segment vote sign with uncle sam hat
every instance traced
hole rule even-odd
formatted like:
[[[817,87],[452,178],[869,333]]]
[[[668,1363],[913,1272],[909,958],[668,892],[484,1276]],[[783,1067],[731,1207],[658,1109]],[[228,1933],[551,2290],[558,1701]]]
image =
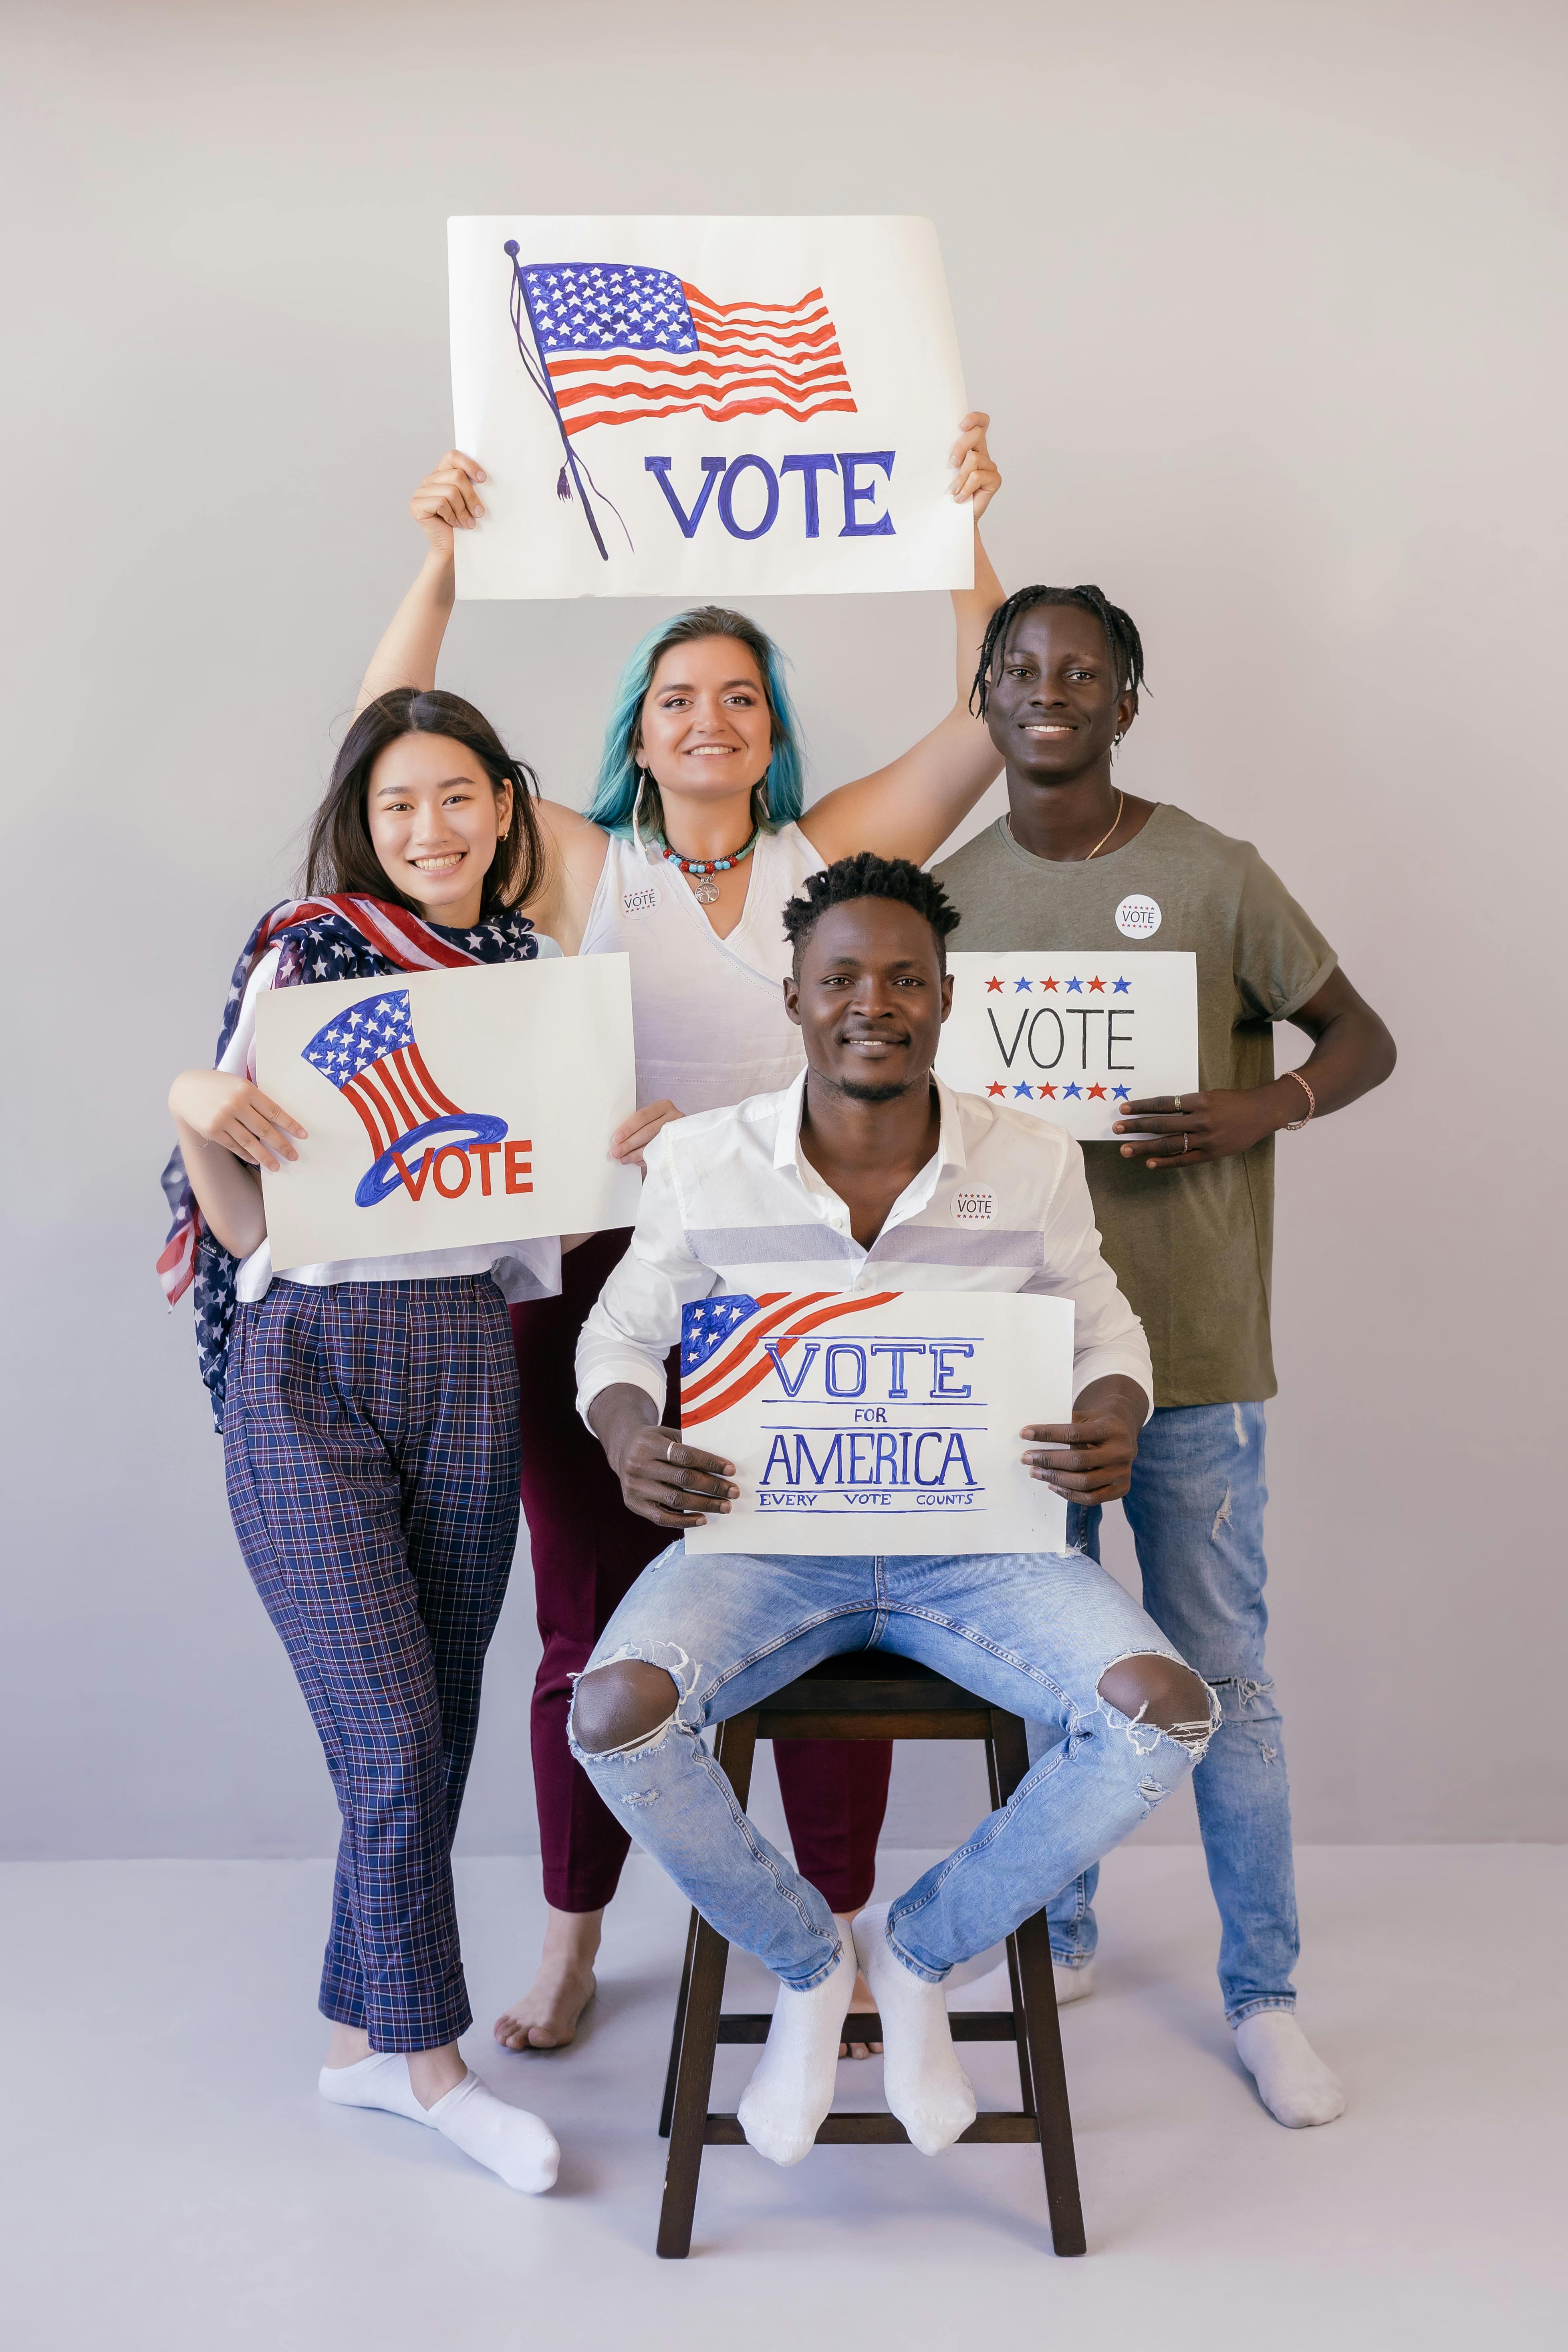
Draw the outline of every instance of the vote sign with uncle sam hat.
[[[261,1177],[274,1268],[384,1257],[629,1224],[636,1217],[640,1178],[608,1158],[609,1135],[636,1108],[628,964],[624,954],[476,967],[269,992],[257,1005],[257,1083],[308,1130],[297,1161]]]
[[[355,1188],[355,1205],[366,1209],[386,1200],[401,1182],[417,1200],[437,1160],[466,1160],[470,1150],[489,1155],[508,1134],[508,1122],[492,1115],[463,1111],[436,1085],[416,1041],[409,992],[405,987],[362,993],[326,1022],[302,1050],[301,1059],[326,1078],[357,1110],[376,1157]],[[471,1171],[465,1166],[448,1184],[437,1181],[437,1191],[455,1198],[467,1187]],[[516,1175],[507,1190],[532,1192],[532,1184]],[[514,1157],[530,1148],[519,1143]]]

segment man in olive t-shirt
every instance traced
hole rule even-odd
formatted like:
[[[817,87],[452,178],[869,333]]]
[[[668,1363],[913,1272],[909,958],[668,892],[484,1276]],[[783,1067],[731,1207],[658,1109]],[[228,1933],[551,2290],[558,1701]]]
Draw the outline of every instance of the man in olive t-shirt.
[[[1394,1050],[1385,1027],[1340,972],[1334,952],[1250,844],[1231,839],[1173,806],[1120,793],[1111,779],[1114,751],[1136,716],[1143,658],[1136,627],[1096,589],[1029,589],[1009,598],[990,625],[976,688],[1008,775],[1009,813],[936,870],[962,918],[952,943],[959,950],[1114,953],[1124,961],[1148,950],[1192,950],[1198,978],[1199,1092],[1126,1102],[1116,1132],[1138,1140],[1088,1145],[1084,1158],[1107,1260],[1146,1328],[1155,1369],[1155,1410],[1144,1429],[1127,1500],[1150,1614],[1220,1696],[1226,1717],[1193,1781],[1209,1872],[1222,1919],[1219,1978],[1238,2051],[1272,2113],[1292,2126],[1330,2121],[1343,2108],[1344,2092],[1296,2025],[1291,1975],[1299,1950],[1288,1791],[1278,1711],[1264,1664],[1264,1401],[1277,1392],[1268,1330],[1275,1132],[1344,1106],[1390,1074]],[[1088,1991],[1095,1938],[1093,1873],[1062,1892],[1049,1913],[1060,1998]],[[1068,1455],[1057,1484],[1078,1501],[1072,1532],[1098,1558],[1100,1516],[1086,1473]],[[1315,1042],[1299,1075],[1273,1076],[1273,1024],[1289,1020]]]

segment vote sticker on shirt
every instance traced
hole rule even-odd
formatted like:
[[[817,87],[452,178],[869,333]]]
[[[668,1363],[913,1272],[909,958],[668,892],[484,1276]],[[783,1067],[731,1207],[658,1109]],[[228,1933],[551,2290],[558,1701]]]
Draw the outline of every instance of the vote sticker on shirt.
[[[1125,937],[1141,940],[1150,938],[1159,929],[1162,919],[1162,910],[1153,899],[1144,895],[1131,894],[1123,898],[1116,909],[1114,919],[1117,929]]]
[[[953,1220],[960,1223],[991,1223],[994,1216],[994,1196],[992,1191],[962,1190],[955,1194],[952,1206]]]
[[[653,914],[660,904],[660,891],[657,883],[650,880],[637,885],[623,892],[623,913],[626,919],[645,918]]]

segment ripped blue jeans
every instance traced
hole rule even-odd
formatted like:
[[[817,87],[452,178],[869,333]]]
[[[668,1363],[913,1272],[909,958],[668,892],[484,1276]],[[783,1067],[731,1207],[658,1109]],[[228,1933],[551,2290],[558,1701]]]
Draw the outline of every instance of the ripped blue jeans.
[[[1234,2024],[1258,2011],[1295,2007],[1291,1977],[1299,1949],[1289,1790],[1279,1712],[1265,1664],[1265,1413],[1258,1402],[1157,1410],[1143,1427],[1125,1511],[1135,1538],[1145,1608],[1155,1623],[1220,1696],[1224,1718],[1193,1784],[1207,1867],[1221,1921],[1219,1975],[1227,2018]],[[1092,1905],[1099,1873],[1090,1869],[1049,1906],[1053,1953],[1059,1965],[1082,1966],[1092,1957],[1097,1938]],[[1068,1536],[1098,1559],[1100,1513],[1072,1513]]]
[[[923,1875],[889,1907],[889,1939],[900,1960],[924,1982],[940,1982],[952,1966],[991,1947],[1133,1829],[1190,1770],[1214,1723],[1179,1727],[1176,1736],[1128,1717],[1099,1696],[1098,1683],[1113,1663],[1145,1653],[1175,1659],[1173,1647],[1107,1573],[1082,1554],[851,1558],[688,1556],[679,1540],[646,1570],[612,1618],[584,1672],[627,1658],[663,1667],[672,1675],[670,1718],[645,1738],[602,1754],[572,1748],[605,1804],[723,1937],[759,1957],[784,1983],[804,1991],[824,1979],[839,1958],[839,1935],[827,1905],[743,1814],[700,1736],[707,1727],[748,1709],[830,1654],[879,1649],[911,1658],[1037,1726],[1045,1747],[1006,1806],[986,1816],[962,1847]]]

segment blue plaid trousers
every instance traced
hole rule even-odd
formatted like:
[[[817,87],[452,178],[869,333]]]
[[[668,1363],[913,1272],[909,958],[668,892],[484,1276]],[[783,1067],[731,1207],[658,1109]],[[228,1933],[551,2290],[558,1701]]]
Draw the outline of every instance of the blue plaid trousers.
[[[224,1435],[227,1487],[237,1533],[250,1574],[289,1654],[324,1748],[343,1821],[320,2004],[328,2019],[365,2028],[376,2051],[415,2052],[452,2042],[471,2022],[459,1948],[449,1853],[476,1735],[483,1662],[506,1590],[519,1523],[518,1382],[507,1305],[489,1276],[309,1286],[282,1280],[236,1313]]]

